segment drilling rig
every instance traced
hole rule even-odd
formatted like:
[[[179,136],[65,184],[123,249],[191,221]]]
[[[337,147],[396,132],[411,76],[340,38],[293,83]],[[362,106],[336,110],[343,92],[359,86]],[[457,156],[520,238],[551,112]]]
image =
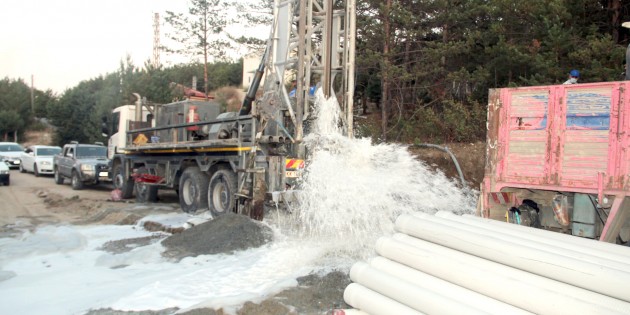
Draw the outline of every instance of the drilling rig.
[[[123,198],[130,198],[134,193],[138,202],[156,201],[158,189],[173,189],[178,192],[180,205],[185,212],[192,212],[208,208],[214,216],[234,211],[262,220],[266,201],[287,202],[295,199],[295,191],[287,187],[287,161],[304,160],[306,151],[302,142],[307,131],[307,121],[314,118],[311,91],[316,86],[326,98],[335,97],[340,105],[345,134],[352,137],[352,120],[354,81],[355,13],[355,0],[336,1],[330,0],[275,0],[273,10],[273,26],[262,59],[239,112],[219,113],[217,102],[188,100],[157,106],[147,106],[139,96],[136,104],[115,108],[112,130],[108,147],[114,185],[121,193]]]

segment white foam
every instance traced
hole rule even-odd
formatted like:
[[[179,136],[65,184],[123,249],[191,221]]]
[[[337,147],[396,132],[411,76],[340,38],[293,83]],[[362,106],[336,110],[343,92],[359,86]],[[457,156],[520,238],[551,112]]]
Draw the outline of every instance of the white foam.
[[[433,213],[439,210],[446,210],[460,213],[473,211],[475,196],[469,192],[460,190],[453,181],[446,178],[443,174],[432,171],[423,163],[417,160],[402,146],[394,144],[383,144],[373,145],[370,139],[351,139],[341,135],[339,126],[339,107],[334,97],[328,100],[324,100],[320,91],[318,97],[323,106],[319,107],[318,117],[326,118],[314,123],[314,132],[305,138],[305,142],[311,154],[307,164],[304,180],[301,185],[300,206],[296,216],[303,233],[323,239],[343,240],[343,244],[339,244],[339,250],[366,254],[365,250],[372,245],[375,239],[393,231],[393,222],[398,215],[417,211]]]

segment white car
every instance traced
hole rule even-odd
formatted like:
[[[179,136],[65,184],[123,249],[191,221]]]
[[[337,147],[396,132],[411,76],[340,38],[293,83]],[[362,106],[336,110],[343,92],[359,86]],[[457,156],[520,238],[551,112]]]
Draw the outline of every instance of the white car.
[[[60,147],[56,146],[33,145],[29,147],[22,153],[20,158],[21,162],[19,166],[20,172],[32,172],[36,176],[43,174],[54,174],[53,163],[53,156],[58,154],[62,151]]]
[[[0,162],[0,183],[6,186],[9,186],[10,184],[10,171],[8,166],[5,162],[1,161]]]
[[[14,142],[0,142],[0,160],[5,161],[10,168],[18,168],[20,164],[20,159],[23,149],[20,145]]]

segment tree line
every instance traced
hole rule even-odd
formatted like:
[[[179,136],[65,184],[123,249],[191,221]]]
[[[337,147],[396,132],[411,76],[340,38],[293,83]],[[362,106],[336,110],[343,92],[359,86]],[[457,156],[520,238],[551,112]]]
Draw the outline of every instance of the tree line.
[[[374,107],[378,125],[357,122],[358,134],[382,141],[425,142],[475,141],[484,139],[488,89],[495,88],[555,84],[563,83],[571,69],[578,69],[582,73],[580,82],[619,81],[624,70],[624,53],[630,39],[630,31],[621,27],[621,22],[630,21],[630,2],[618,0],[538,0],[522,1],[500,0],[357,0],[356,106],[366,113]],[[241,82],[242,62],[229,61],[221,49],[226,38],[235,43],[261,47],[261,43],[251,38],[211,37],[225,31],[226,20],[215,20],[216,28],[203,24],[213,20],[206,18],[223,2],[196,0],[190,2],[189,21],[180,14],[167,14],[174,28],[181,27],[173,38],[181,41],[191,55],[216,62],[196,62],[157,69],[148,62],[142,66],[134,66],[129,59],[122,61],[118,71],[82,82],[58,96],[50,91],[35,91],[32,105],[28,86],[23,81],[6,78],[0,82],[0,132],[6,137],[15,132],[22,133],[31,123],[33,117],[47,117],[57,128],[55,143],[62,144],[71,140],[87,142],[102,141],[100,123],[116,106],[133,103],[132,93],[136,92],[157,103],[165,103],[177,98],[177,91],[170,87],[172,82],[189,86],[193,75],[200,79],[196,89],[211,91],[226,85],[238,86]],[[253,24],[268,22],[270,1],[263,1],[258,15],[245,17]],[[195,36],[182,36],[187,31]],[[193,30],[188,27],[193,24],[198,26]]]
[[[484,139],[487,95],[490,88],[559,84],[566,80],[570,69],[577,69],[582,73],[580,82],[591,82],[620,80],[624,67],[624,53],[630,37],[629,31],[621,27],[621,22],[630,21],[630,2],[618,0],[533,0],[523,1],[501,0],[357,0],[357,67],[358,76],[356,93],[365,107],[369,100],[376,102],[381,119],[378,128],[363,128],[363,133],[388,141],[421,142],[473,141]]]
[[[118,106],[136,103],[132,93],[138,93],[152,102],[164,104],[183,99],[183,90],[177,86],[192,86],[192,77],[203,78],[204,68],[202,64],[195,63],[155,68],[147,62],[143,67],[136,66],[127,58],[117,71],[82,81],[76,86],[66,90],[61,95],[57,95],[50,90],[44,91],[34,89],[34,106],[31,105],[30,88],[23,80],[6,78],[0,80],[0,135],[7,141],[21,140],[26,130],[47,128],[40,118],[45,118],[46,122],[53,125],[55,130],[53,141],[55,145],[62,145],[72,141],[78,141],[82,143],[106,142],[107,138],[102,135],[102,123],[111,117],[111,111]],[[211,91],[226,86],[241,86],[242,60],[235,62],[218,62],[207,66],[210,72],[208,84]],[[203,80],[199,80],[195,89],[204,90]]]

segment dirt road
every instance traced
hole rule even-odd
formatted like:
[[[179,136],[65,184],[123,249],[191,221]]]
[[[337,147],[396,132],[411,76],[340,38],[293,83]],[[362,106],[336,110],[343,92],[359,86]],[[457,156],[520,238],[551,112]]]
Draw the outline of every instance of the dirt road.
[[[132,208],[137,208],[132,199],[122,202],[114,202],[110,200],[111,185],[107,183],[93,186],[87,186],[82,190],[73,190],[68,181],[62,185],[57,185],[52,176],[35,177],[32,173],[21,173],[16,170],[11,170],[11,186],[0,186],[0,236],[12,233],[16,229],[32,228],[42,224],[49,224],[68,223],[75,224],[98,223],[116,224],[122,221],[140,218],[143,212]],[[166,201],[165,206],[177,201],[167,192],[160,192],[160,196]]]

